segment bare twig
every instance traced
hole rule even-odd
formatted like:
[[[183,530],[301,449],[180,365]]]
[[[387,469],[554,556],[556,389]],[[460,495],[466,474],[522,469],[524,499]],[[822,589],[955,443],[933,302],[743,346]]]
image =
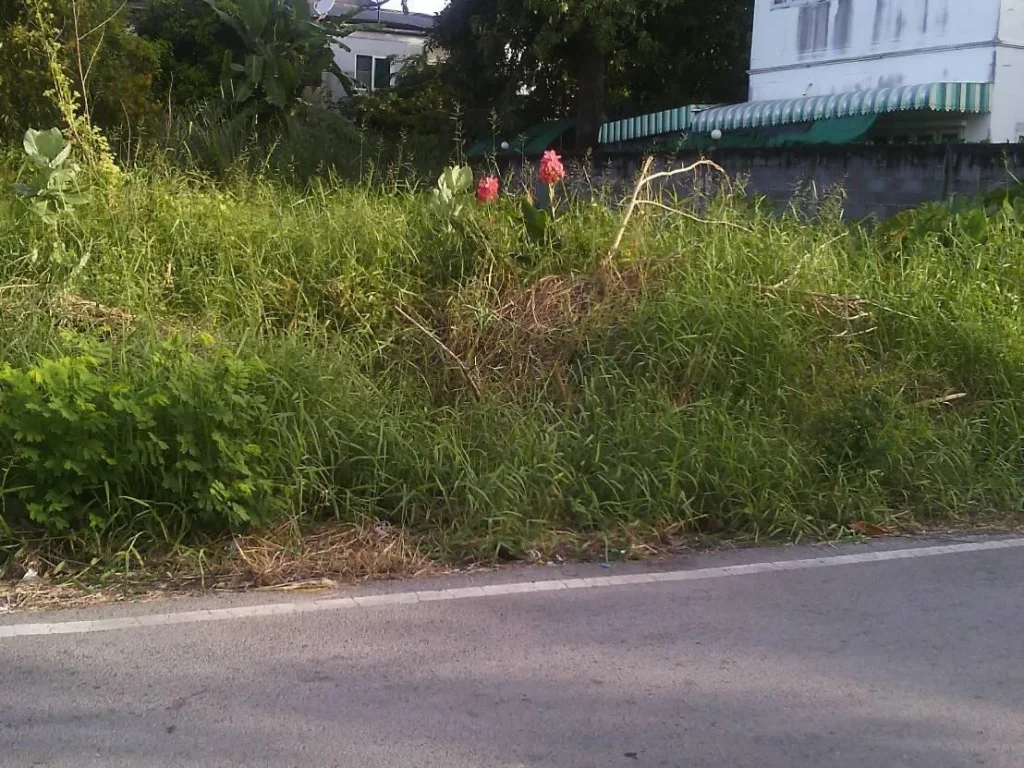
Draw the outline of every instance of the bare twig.
[[[127,0],[124,0],[120,6],[109,16],[79,38],[83,40],[89,37],[96,32],[102,30],[116,18],[120,15],[127,5]]]
[[[722,167],[710,160],[702,159],[690,165],[677,169],[649,174],[654,158],[648,156],[642,167],[629,204],[624,215],[622,222],[605,260],[605,265],[609,265],[612,259],[618,252],[631,219],[638,205],[655,205],[677,214],[703,221],[693,215],[651,200],[641,199],[641,195],[650,185],[654,181],[694,172],[699,168],[706,167],[719,171],[727,178],[725,171]]]
[[[751,234],[753,230],[736,223],[725,220],[711,220],[703,219],[686,211],[672,207],[658,201],[650,200],[638,200],[636,205],[643,205],[657,207],[665,210],[671,213],[682,216],[698,223],[709,225],[718,225],[732,227]]]
[[[805,296],[813,298],[824,299],[851,304],[859,304],[867,302],[868,300],[858,295],[846,295],[814,291],[805,290],[801,291]]]
[[[723,177],[728,178],[724,169],[716,163],[707,159],[701,159],[690,165],[678,169],[656,173],[641,179],[641,186],[647,186],[654,181],[663,178],[668,178],[687,173],[692,173],[702,167],[708,167],[721,173]]]
[[[859,331],[853,331],[847,330],[835,335],[834,338],[851,338],[871,333],[877,330],[877,326],[872,326],[872,327]],[[865,317],[870,317],[870,315],[865,314],[857,317],[850,318],[851,321]]]
[[[457,354],[453,351],[431,330],[411,316],[396,304],[395,311],[426,335],[457,364],[464,378],[478,400],[483,398],[482,388],[474,378],[470,370]]]
[[[873,301],[865,299],[864,301],[868,305],[892,314],[898,315],[913,320],[919,320],[919,318],[908,313],[900,311]]]
[[[106,32],[105,28],[100,33],[99,41],[93,51],[88,64],[82,77],[83,83],[83,90],[85,89],[88,79],[102,47]]]
[[[913,320],[920,320],[916,316],[887,306],[866,297],[858,295],[846,295],[813,291],[785,285],[791,278],[787,278],[777,283],[769,286],[757,285],[752,286],[760,291],[764,295],[776,295],[780,292],[791,293],[797,293],[815,302],[822,301],[851,306],[866,307],[873,307],[888,313],[898,315]],[[858,319],[871,315],[864,313],[859,317],[846,319]]]
[[[968,393],[964,392],[961,392],[923,401],[918,405],[935,405],[950,404],[968,397]]]
[[[82,107],[87,120],[91,121],[91,113],[86,85],[86,70],[83,65],[82,50],[82,37],[79,30],[79,13],[77,0],[72,0],[71,4],[72,10],[75,39],[74,53],[81,84]]]
[[[608,255],[605,261],[610,261],[619,250],[628,225],[635,209],[640,195],[647,183],[647,175],[654,160],[654,156],[649,156],[645,160],[640,173],[640,177],[634,188],[631,200],[624,215],[623,220],[613,242]]]

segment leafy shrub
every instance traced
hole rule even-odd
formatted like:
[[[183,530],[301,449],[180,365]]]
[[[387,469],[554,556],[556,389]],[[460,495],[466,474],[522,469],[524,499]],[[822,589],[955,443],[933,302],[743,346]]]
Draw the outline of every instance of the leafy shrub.
[[[272,488],[256,433],[269,415],[257,382],[264,369],[257,359],[242,359],[219,349],[194,350],[178,337],[157,342],[127,359],[118,358],[112,345],[76,335],[64,336],[65,352],[57,357],[40,357],[28,366],[0,366],[0,464],[4,466],[6,491],[24,503],[34,523],[50,531],[94,529],[109,530],[124,513],[146,508],[159,517],[162,510],[174,514],[174,529],[204,527],[220,529],[249,523],[266,515]]]
[[[424,137],[449,147],[455,138],[456,97],[443,80],[442,67],[429,61],[425,55],[404,58],[393,87],[354,95],[339,104],[341,111],[359,125],[392,141],[397,141],[403,137]]]
[[[263,111],[268,109],[284,111],[292,109],[301,99],[304,89],[320,86],[325,73],[330,73],[347,85],[351,79],[338,67],[332,45],[344,46],[342,39],[357,29],[351,22],[358,10],[350,9],[339,17],[316,17],[307,0],[235,0],[225,3],[221,0],[204,0],[222,22],[230,26],[244,45],[244,58],[236,60],[232,50],[226,51],[222,87],[233,103]]]
[[[438,179],[436,188],[431,191],[433,202],[436,208],[450,211],[453,215],[458,216],[466,205],[472,201],[471,192],[473,185],[473,172],[471,168],[466,166],[453,166],[445,169]]]
[[[355,180],[366,167],[372,148],[349,121],[334,111],[312,105],[296,105],[291,114],[280,114],[258,119],[246,112],[235,113],[218,98],[189,109],[178,110],[168,120],[160,140],[166,155],[179,167],[222,178],[234,172],[269,175],[279,180],[306,183],[319,176],[334,175]]]

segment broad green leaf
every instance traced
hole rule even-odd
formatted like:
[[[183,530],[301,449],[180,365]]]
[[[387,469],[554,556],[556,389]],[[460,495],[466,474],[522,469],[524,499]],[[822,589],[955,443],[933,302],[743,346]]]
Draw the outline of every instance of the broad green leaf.
[[[217,15],[223,21],[233,28],[248,45],[251,41],[252,37],[245,25],[239,18],[220,7],[219,3],[214,0],[203,0]],[[226,56],[230,58],[230,51],[226,51]]]
[[[456,169],[455,186],[457,192],[467,192],[472,188],[473,182],[473,172],[471,168],[467,166]]]
[[[47,188],[51,190],[60,190],[72,184],[77,176],[77,171],[73,169],[63,169],[54,171],[50,174],[47,185]]]
[[[239,0],[237,6],[241,19],[249,34],[256,38],[260,37],[266,29],[272,13],[272,0]]]
[[[47,166],[61,154],[67,144],[59,128],[53,128],[45,131],[30,129],[26,132],[24,139],[24,150],[41,168]]]
[[[50,163],[50,168],[57,168],[63,165],[70,155],[72,150],[72,146],[70,143],[66,143],[62,150],[58,154]]]
[[[252,97],[254,90],[254,84],[251,80],[246,80],[234,88],[234,102],[240,104],[246,102]]]
[[[222,83],[228,83],[233,77],[232,73],[238,65],[234,64],[232,61],[232,54],[230,50],[225,50],[222,62],[220,79]]]
[[[283,110],[287,104],[286,90],[280,77],[276,75],[269,75],[264,81],[263,85],[266,92],[266,99],[268,103]]]
[[[546,211],[539,209],[530,202],[524,199],[521,204],[521,208],[524,222],[529,237],[536,242],[542,242],[545,238],[550,220]]]
[[[264,61],[262,57],[252,54],[248,54],[245,58],[244,72],[246,76],[252,83],[259,83],[263,75]]]

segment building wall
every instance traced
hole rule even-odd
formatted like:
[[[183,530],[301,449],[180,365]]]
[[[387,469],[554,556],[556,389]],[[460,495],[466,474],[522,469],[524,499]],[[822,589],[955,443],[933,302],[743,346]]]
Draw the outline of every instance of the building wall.
[[[963,116],[962,131],[966,141],[1016,142],[1024,138],[1024,0],[792,0],[785,6],[776,6],[774,0],[756,0],[752,50],[750,100],[772,100],[941,81],[990,82],[994,84],[992,114],[981,117]]]
[[[1020,43],[1014,43],[1000,46],[996,51],[992,95],[992,105],[991,126],[989,138],[994,142],[1014,141],[1018,142],[1024,139],[1024,48],[1017,47]],[[1014,4],[1021,9],[1016,18],[1024,18],[1024,1],[1019,0]]]
[[[334,46],[335,60],[342,72],[354,79],[356,72],[356,55],[366,55],[378,58],[394,57],[391,73],[396,73],[401,69],[402,59],[423,54],[426,46],[426,40],[424,36],[406,34],[365,31],[353,33],[344,39],[345,45],[351,50],[345,51],[339,46]],[[340,82],[333,75],[327,75],[325,85],[331,96],[336,99],[344,98],[345,94]]]
[[[1016,45],[1024,45],[1024,2],[1020,0],[1001,0],[1001,8],[998,37],[1001,42]]]
[[[756,0],[754,20],[750,93],[750,100],[767,100],[941,81],[992,82],[996,47],[1001,22],[1002,6],[1024,5],[1023,0],[792,0],[787,6],[775,6],[773,0]]]

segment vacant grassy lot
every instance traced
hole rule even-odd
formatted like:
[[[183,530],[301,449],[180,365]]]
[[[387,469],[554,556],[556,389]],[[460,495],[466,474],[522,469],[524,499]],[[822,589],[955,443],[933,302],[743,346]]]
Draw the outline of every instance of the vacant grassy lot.
[[[4,556],[19,557],[42,542],[79,556],[142,558],[176,547],[199,547],[235,531],[338,521],[386,525],[414,536],[432,554],[454,557],[513,557],[579,542],[639,540],[669,533],[781,539],[840,535],[856,524],[963,523],[1018,515],[1024,487],[1024,315],[1024,217],[1019,206],[921,211],[875,231],[846,225],[827,210],[813,220],[771,214],[748,201],[722,199],[681,213],[646,206],[632,219],[620,250],[608,259],[623,214],[609,203],[567,203],[546,239],[529,238],[515,200],[438,211],[427,194],[322,182],[303,191],[248,176],[217,184],[169,171],[138,171],[52,225],[36,220],[13,196],[0,197],[0,459]]]

